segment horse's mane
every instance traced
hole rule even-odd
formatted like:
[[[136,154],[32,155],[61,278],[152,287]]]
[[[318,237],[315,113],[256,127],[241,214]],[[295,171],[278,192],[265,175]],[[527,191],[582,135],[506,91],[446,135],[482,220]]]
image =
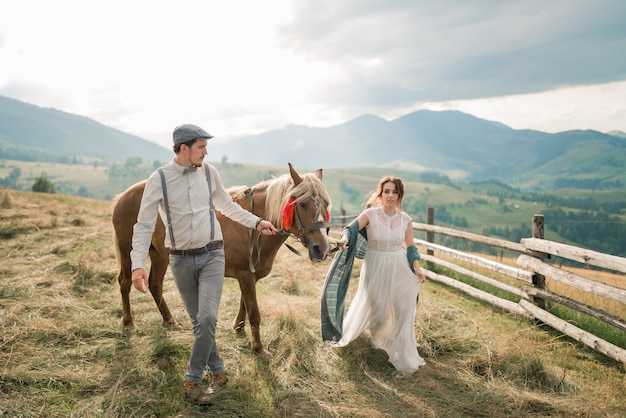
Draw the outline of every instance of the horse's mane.
[[[235,201],[239,200],[244,196],[246,192],[250,187],[244,185],[240,185],[238,186],[233,186],[229,187],[226,189],[230,194]]]
[[[302,181],[299,185],[294,187],[293,181],[288,173],[281,176],[261,182],[252,187],[253,192],[266,191],[265,212],[265,219],[269,221],[277,227],[281,225],[282,219],[282,210],[291,196],[295,198],[295,204],[307,198],[312,198],[323,215],[326,208],[330,211],[331,201],[329,196],[321,180],[314,173],[309,173],[301,175]],[[236,188],[229,188],[234,198],[243,194],[247,188],[244,185]]]

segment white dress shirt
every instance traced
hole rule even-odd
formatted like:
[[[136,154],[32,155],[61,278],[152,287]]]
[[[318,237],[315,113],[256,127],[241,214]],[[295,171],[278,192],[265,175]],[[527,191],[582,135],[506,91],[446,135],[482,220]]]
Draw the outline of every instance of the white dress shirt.
[[[183,175],[185,168],[173,160],[162,167],[166,180],[168,201],[176,249],[185,250],[203,247],[211,241],[211,231],[209,189],[204,167],[199,167],[194,171]],[[137,220],[133,232],[131,257],[132,269],[143,268],[147,257],[158,212],[167,226],[167,221],[160,175],[157,170],[151,174],[146,183]],[[249,228],[254,228],[260,218],[235,203],[224,187],[222,179],[215,167],[209,164],[214,207],[224,215]],[[223,240],[221,228],[216,217],[215,221],[214,240]],[[166,225],[165,247],[173,248],[169,230]]]

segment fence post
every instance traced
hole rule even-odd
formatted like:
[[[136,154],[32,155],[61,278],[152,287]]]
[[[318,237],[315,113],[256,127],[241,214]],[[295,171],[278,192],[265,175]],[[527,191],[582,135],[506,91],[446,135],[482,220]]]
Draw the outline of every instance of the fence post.
[[[426,215],[426,223],[429,225],[434,225],[434,207],[428,207]],[[426,241],[430,243],[434,243],[434,232],[430,231],[426,231]],[[427,262],[426,269],[433,271],[433,262]],[[435,252],[431,249],[427,249],[427,255],[433,256]]]
[[[544,239],[544,214],[534,214],[532,220],[533,221],[532,230],[533,238]],[[541,290],[545,290],[545,276],[534,271],[532,275],[532,280],[534,287]],[[535,305],[541,308],[541,309],[545,309],[545,299],[537,297],[533,297],[532,299]]]

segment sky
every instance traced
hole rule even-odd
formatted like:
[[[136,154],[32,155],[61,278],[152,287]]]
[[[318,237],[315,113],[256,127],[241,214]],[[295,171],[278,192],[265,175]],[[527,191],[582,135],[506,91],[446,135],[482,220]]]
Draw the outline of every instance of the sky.
[[[215,136],[215,141],[282,128],[290,123],[321,128],[338,124],[371,113],[390,120],[420,109],[457,110],[519,129],[559,132],[573,129],[626,130],[626,1],[620,0],[224,0],[0,0],[0,94],[42,107],[53,108],[94,119],[100,123],[170,147],[173,127],[185,123],[196,123]]]

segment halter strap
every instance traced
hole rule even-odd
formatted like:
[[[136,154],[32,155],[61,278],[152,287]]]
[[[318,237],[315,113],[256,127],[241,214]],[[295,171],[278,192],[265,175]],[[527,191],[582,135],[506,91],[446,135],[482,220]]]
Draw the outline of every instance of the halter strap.
[[[252,262],[252,255],[255,247],[255,243],[252,237],[253,233],[253,228],[249,228],[249,267],[251,272],[254,273],[260,264],[260,260],[262,243],[262,234],[259,233],[256,242],[257,253],[257,257],[256,261]],[[252,190],[253,189],[249,188],[243,193],[248,196],[250,209],[251,214],[253,210],[253,195]]]
[[[288,231],[283,227],[279,228],[279,233],[284,235],[288,235],[298,241],[301,241],[302,236],[307,233],[317,229],[328,228],[330,224],[326,220],[322,221],[316,221],[307,227],[303,227],[300,217],[298,213],[297,205],[294,209],[294,214],[293,214],[299,234],[297,235]],[[299,255],[301,254],[295,249],[287,244],[285,244],[291,251]],[[318,217],[322,212],[318,206]]]

